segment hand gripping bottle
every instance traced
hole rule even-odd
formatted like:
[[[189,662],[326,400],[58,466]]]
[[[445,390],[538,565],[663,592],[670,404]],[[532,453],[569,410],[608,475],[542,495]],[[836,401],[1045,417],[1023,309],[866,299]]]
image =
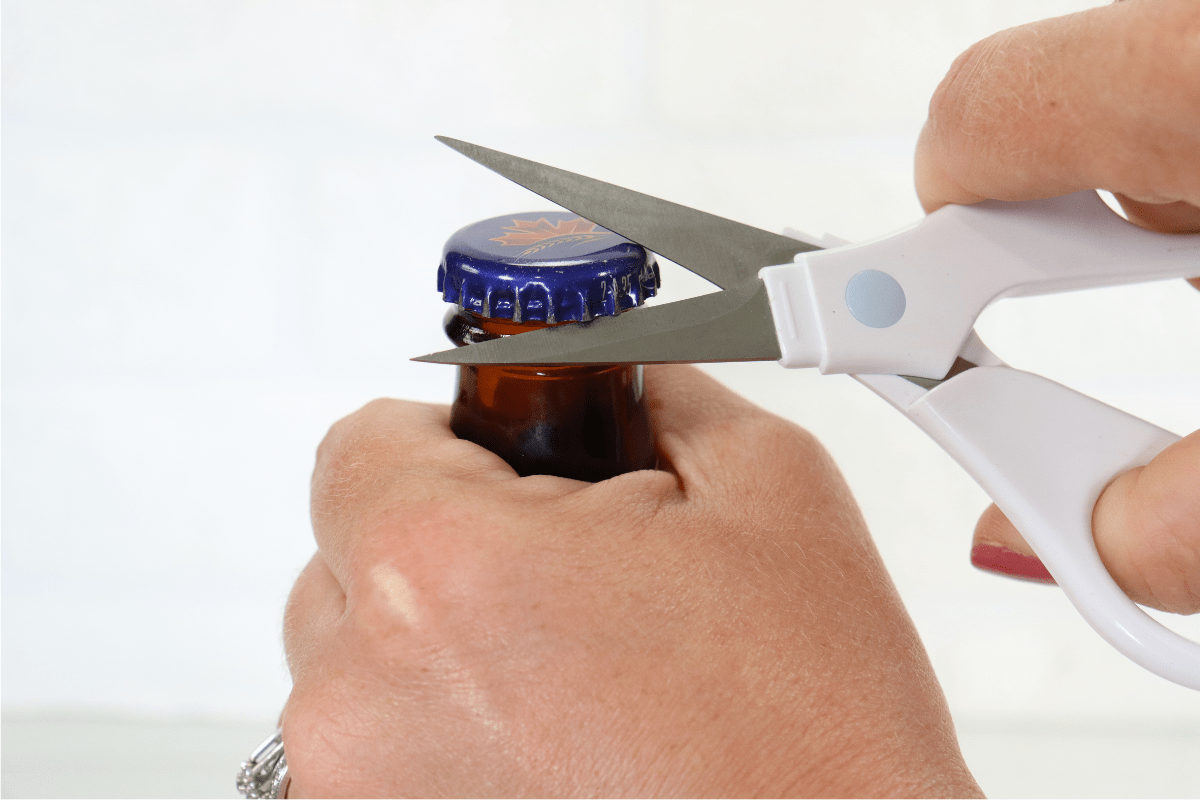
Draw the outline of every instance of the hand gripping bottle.
[[[445,333],[458,346],[552,326],[574,324],[621,313],[641,305],[659,287],[659,271],[653,256],[641,246],[566,211],[511,214],[475,223],[456,232],[447,242],[438,272],[438,288],[446,301],[457,305],[445,315]],[[503,458],[521,475],[545,474],[596,482],[629,471],[654,468],[657,459],[644,397],[641,365],[524,366],[459,366],[457,390],[451,413],[451,428],[458,437],[480,444]]]

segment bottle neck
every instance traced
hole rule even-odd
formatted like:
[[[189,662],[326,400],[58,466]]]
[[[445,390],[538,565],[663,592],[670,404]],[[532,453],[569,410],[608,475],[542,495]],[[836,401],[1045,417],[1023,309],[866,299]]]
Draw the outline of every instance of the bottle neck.
[[[460,307],[453,307],[445,315],[444,325],[447,335],[456,345],[460,346],[544,328],[572,323],[548,323],[536,321],[515,322],[507,319],[484,317]]]
[[[444,330],[449,339],[457,346],[463,346],[544,328],[564,325],[579,324],[572,322],[548,323],[537,321],[515,322],[511,320],[483,317],[460,307],[453,307],[447,311],[444,320]],[[594,365],[574,365],[557,367],[543,366],[536,367],[520,366],[490,365],[480,368],[501,370],[517,375],[570,378],[586,373],[593,373],[624,368],[631,365],[609,364]]]

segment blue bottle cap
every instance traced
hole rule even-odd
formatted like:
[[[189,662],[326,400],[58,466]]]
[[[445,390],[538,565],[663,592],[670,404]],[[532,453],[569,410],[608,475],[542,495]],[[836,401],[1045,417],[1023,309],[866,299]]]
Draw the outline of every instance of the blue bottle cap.
[[[569,211],[545,211],[514,214],[481,221],[460,229],[448,240],[438,272],[438,289],[445,299],[483,317],[546,322],[586,321],[598,316],[612,316],[639,305],[655,294],[660,283],[658,266],[652,254],[642,247]]]

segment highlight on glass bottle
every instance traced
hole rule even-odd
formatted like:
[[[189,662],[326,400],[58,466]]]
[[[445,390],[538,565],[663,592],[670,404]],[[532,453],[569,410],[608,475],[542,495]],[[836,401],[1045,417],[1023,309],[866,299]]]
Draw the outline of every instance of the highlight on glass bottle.
[[[459,346],[545,327],[584,322],[599,316],[612,316],[639,306],[658,291],[659,271],[653,255],[640,246],[570,212],[543,211],[508,215],[478,222],[459,230],[447,242],[438,271],[438,289],[447,302],[456,304],[445,316],[444,327],[450,339]],[[485,365],[459,367],[457,387],[451,413],[451,428],[457,436],[474,442],[501,456],[520,475],[546,474],[595,482],[634,470],[654,468],[656,459],[653,435],[644,399],[641,365],[540,366],[536,367]]]

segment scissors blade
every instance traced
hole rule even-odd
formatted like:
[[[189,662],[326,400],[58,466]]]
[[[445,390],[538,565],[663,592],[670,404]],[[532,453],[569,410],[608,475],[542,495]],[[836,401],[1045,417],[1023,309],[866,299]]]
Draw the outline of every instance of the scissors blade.
[[[724,289],[753,281],[762,267],[791,263],[796,254],[821,248],[780,235],[587,177],[444,136],[436,136],[439,141],[480,164],[548,199],[698,274]]]
[[[562,325],[444,351],[412,359],[429,363],[533,365],[614,363],[682,363],[778,360],[781,354],[765,286],[759,283],[662,305],[629,310],[615,317],[602,317],[588,323]]]

